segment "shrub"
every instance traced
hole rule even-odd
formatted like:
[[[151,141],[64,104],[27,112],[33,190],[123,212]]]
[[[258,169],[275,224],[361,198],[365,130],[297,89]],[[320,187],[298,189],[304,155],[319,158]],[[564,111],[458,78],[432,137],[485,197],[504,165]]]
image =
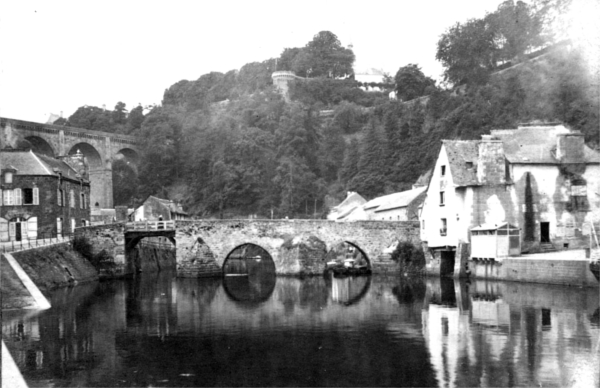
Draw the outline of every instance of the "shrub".
[[[106,250],[102,250],[94,255],[92,243],[85,237],[81,236],[76,236],[73,241],[73,249],[79,253],[93,265],[97,269],[111,268],[116,265],[111,257]]]
[[[409,242],[399,242],[396,248],[391,255],[391,259],[399,264],[401,272],[406,273],[418,274],[421,273],[425,265],[425,256],[421,248]]]

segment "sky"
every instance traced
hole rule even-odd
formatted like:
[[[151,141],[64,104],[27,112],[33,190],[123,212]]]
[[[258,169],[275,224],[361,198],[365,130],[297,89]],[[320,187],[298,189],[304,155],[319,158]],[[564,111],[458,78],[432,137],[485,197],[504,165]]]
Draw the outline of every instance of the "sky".
[[[426,75],[439,80],[444,68],[435,60],[436,46],[440,36],[455,23],[481,17],[497,8],[502,0],[470,0],[316,1],[290,2],[253,0],[249,1],[62,1],[3,1],[0,5],[0,116],[37,122],[46,122],[51,113],[69,116],[80,106],[89,105],[112,109],[121,100],[130,109],[138,105],[160,104],[165,89],[183,79],[194,80],[211,71],[225,72],[240,68],[247,63],[278,57],[285,47],[303,47],[320,31],[327,30],[336,34],[344,47],[352,43],[356,58],[355,71],[371,68],[381,69],[393,75],[401,67],[411,63],[419,64]]]

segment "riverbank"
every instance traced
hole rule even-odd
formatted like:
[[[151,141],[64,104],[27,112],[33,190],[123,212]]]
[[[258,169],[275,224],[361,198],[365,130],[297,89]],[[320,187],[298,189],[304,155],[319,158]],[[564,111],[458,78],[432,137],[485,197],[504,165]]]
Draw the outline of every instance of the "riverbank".
[[[72,249],[69,242],[59,244],[3,254],[0,264],[1,272],[1,281],[0,290],[2,297],[2,310],[47,308],[43,302],[43,294],[53,289],[73,285],[84,282],[95,281],[99,279],[98,272],[94,266],[77,252]]]

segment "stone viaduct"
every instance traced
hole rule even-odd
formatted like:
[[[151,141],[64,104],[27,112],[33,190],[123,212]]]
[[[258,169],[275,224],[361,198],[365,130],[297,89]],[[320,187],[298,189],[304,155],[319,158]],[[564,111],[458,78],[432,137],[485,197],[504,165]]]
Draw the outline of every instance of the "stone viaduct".
[[[90,202],[92,206],[98,205],[102,208],[113,208],[112,162],[116,159],[124,158],[134,163],[138,161],[139,144],[135,137],[117,134],[49,124],[44,124],[0,117],[0,127],[2,131],[2,144],[10,144],[10,139],[23,138],[31,144],[35,152],[53,157],[63,156],[76,153],[78,149],[87,160],[90,168],[91,191]]]
[[[389,251],[400,241],[409,241],[416,245],[420,244],[419,223],[410,221],[389,222],[375,221],[363,221],[340,223],[324,220],[177,220],[173,230],[129,231],[124,223],[77,228],[75,234],[88,237],[97,251],[104,249],[114,258],[116,263],[122,265],[126,274],[135,271],[134,264],[128,259],[138,242],[143,238],[160,236],[165,237],[175,244],[178,276],[189,276],[193,277],[220,272],[229,254],[236,248],[246,244],[254,244],[266,250],[274,261],[276,274],[321,274],[325,265],[325,255],[333,248],[343,242],[349,243],[359,249],[367,258],[374,273],[394,271],[397,265],[390,259]],[[300,254],[307,244],[318,247],[307,255]]]

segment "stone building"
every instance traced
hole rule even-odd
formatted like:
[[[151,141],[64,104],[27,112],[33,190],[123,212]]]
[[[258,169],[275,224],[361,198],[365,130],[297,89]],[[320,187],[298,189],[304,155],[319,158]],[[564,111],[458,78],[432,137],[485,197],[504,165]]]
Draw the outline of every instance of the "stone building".
[[[34,153],[30,150],[18,150],[7,148],[0,151],[0,241],[20,241],[51,237],[73,233],[76,227],[88,225],[90,220],[90,185],[87,166],[81,153],[57,159]]]
[[[492,225],[506,222],[521,228],[521,245],[523,252],[535,252],[588,247],[593,222],[597,227],[600,220],[600,154],[585,145],[583,135],[577,131],[570,130],[561,125],[538,125],[509,130],[492,130],[490,135],[483,135],[480,141],[456,141],[444,140],[429,184],[421,216],[421,237],[431,255],[429,266],[440,270],[442,274],[453,270],[456,251],[467,252],[471,229],[482,224]]]
[[[134,210],[130,217],[134,221],[153,221],[162,220],[166,221],[171,220],[181,220],[190,219],[189,215],[185,212],[180,204],[168,199],[163,199],[152,196],[148,196],[141,206],[140,206]]]

